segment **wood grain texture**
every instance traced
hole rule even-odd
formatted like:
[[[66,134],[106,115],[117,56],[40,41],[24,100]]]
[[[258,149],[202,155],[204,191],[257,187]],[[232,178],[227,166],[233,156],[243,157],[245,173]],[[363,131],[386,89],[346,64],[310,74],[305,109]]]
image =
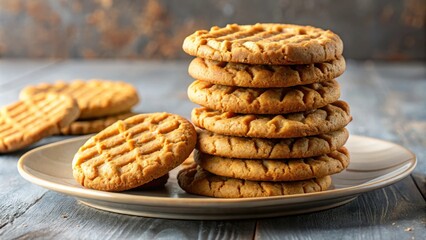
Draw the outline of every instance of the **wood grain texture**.
[[[272,219],[259,220],[257,224],[257,229],[255,239],[279,239],[283,236],[287,239],[426,239],[426,234],[425,227],[426,217],[423,211],[419,211],[426,207],[425,201],[419,192],[412,191],[416,187],[409,176],[400,182],[391,186],[361,195],[354,201],[343,206],[326,211],[316,213]]]
[[[426,162],[421,160],[426,157],[426,139],[424,135],[426,131],[426,94],[423,93],[426,88],[426,69],[420,64],[374,64],[370,62],[359,62],[349,61],[350,66],[340,80],[342,88],[342,98],[348,101],[351,107],[351,112],[353,116],[353,120],[348,128],[352,134],[364,135],[379,138],[400,144],[414,152],[419,160],[415,172],[426,174]]]
[[[253,236],[255,221],[251,220],[239,221],[191,221],[169,220],[150,218],[137,217],[117,214],[113,214],[91,208],[77,202],[75,199],[49,191],[45,195],[42,199],[37,202],[37,207],[32,207],[18,219],[0,229],[0,239],[6,238],[15,239],[98,239],[201,239],[249,239]]]
[[[348,61],[347,71],[339,80],[342,87],[342,98],[350,103],[354,120],[349,126],[350,133],[375,137],[401,144],[416,153],[419,162],[413,175],[394,185],[362,195],[352,202],[339,208],[305,215],[267,219],[239,221],[185,221],[156,219],[128,216],[99,211],[77,203],[73,198],[43,189],[28,182],[19,176],[16,167],[17,160],[27,149],[12,154],[0,155],[0,239],[136,239],[253,239],[356,239],[426,239],[425,233],[426,221],[424,212],[426,205],[424,196],[426,172],[426,138],[425,134],[426,122],[426,93],[426,73],[422,64],[384,64]],[[43,81],[52,82],[58,79],[70,80],[77,78],[101,78],[127,81],[136,86],[141,97],[141,103],[134,109],[139,112],[151,112],[168,111],[189,118],[191,109],[196,106],[187,99],[186,90],[191,81],[187,73],[188,62],[91,61],[90,62],[70,61],[59,62],[47,67],[37,62],[28,62],[21,65],[19,61],[9,61],[1,60],[0,65],[0,105],[5,105],[18,99],[19,90],[26,85]],[[29,148],[64,139],[66,137],[52,137],[43,140]],[[12,70],[6,70],[10,65]]]

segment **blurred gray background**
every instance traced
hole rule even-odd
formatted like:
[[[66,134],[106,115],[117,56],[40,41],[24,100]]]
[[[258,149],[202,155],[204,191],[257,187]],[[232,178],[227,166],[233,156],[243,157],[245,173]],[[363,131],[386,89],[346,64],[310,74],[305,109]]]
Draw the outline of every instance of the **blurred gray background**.
[[[341,36],[345,45],[344,55],[348,58],[364,60],[368,59],[409,61],[414,60],[425,61],[425,28],[426,0],[348,0],[342,1],[320,0],[301,0],[297,1],[283,0],[234,0],[230,1],[170,0],[6,0],[0,0],[0,58],[110,58],[143,59],[170,59],[189,58],[180,48],[184,37],[198,29],[206,29],[214,25],[223,26],[228,23],[251,24],[259,22],[273,22],[312,25],[332,30]]]

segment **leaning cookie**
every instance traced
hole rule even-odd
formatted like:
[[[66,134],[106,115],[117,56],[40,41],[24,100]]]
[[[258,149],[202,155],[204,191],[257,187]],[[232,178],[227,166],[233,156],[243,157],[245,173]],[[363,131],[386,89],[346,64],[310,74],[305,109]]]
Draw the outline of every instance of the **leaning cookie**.
[[[192,124],[187,120],[177,115],[166,113],[154,113],[150,114],[140,114],[115,123],[91,138],[81,147],[74,157],[72,164],[74,178],[83,186],[89,188],[106,191],[122,191],[134,188],[142,185],[160,177],[166,174],[171,170],[181,164],[190,154],[194,148],[196,143],[196,131]]]
[[[59,133],[60,129],[67,126],[79,116],[79,108],[76,101],[72,98],[64,95],[50,94],[45,94],[41,93],[4,107],[0,111],[0,153],[11,152],[28,146],[36,142],[45,137]]]
[[[346,169],[349,164],[349,152],[343,147],[339,149],[323,155],[306,158],[284,159],[246,159],[228,158],[205,154],[196,151],[194,156],[195,161],[204,169],[216,175],[254,181],[296,181],[322,177],[338,173]]]
[[[331,132],[307,137],[275,139],[260,138],[240,137],[230,136],[218,134],[201,129],[197,129],[198,137],[196,148],[201,152],[217,156],[232,158],[263,159],[298,158],[317,156],[329,153],[343,146],[346,142],[349,136],[349,132],[344,128]]]
[[[229,62],[223,62],[199,58],[193,59],[189,66],[188,71],[193,78],[216,84],[231,86],[247,87],[254,88],[273,88],[288,87],[298,85],[303,85],[326,81],[337,78],[344,72],[346,65],[343,57],[338,57],[337,59],[326,62],[312,64],[294,65],[254,65]]]
[[[31,98],[34,94],[41,93],[49,93],[65,94],[76,99],[80,108],[80,114],[79,119],[88,119],[102,117],[120,113],[130,111],[131,107],[135,105],[139,102],[139,98],[136,89],[130,84],[118,81],[112,81],[95,79],[86,81],[79,80],[75,80],[69,83],[61,81],[54,83],[44,83],[34,86],[29,86],[23,89],[20,94],[21,99]]]
[[[259,197],[280,196],[318,192],[327,190],[331,184],[331,177],[327,176],[319,178],[300,181],[288,182],[264,182],[243,180],[218,176],[210,173],[194,165],[193,167],[185,168],[180,171],[178,175],[178,185],[184,190],[189,193],[205,196],[224,198],[240,198]]]
[[[129,112],[125,112],[127,113],[122,113],[110,116],[93,119],[82,120],[78,120],[72,123],[66,127],[60,128],[60,134],[65,135],[83,135],[88,134],[97,133],[119,120],[123,120],[129,117],[136,115],[135,113]]]

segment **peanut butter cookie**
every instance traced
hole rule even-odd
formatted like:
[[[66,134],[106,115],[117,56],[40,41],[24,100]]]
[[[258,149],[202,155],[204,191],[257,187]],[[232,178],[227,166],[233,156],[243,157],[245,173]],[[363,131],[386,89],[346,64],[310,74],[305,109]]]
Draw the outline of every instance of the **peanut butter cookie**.
[[[51,94],[47,94],[41,93],[24,100],[21,100],[8,106],[3,107],[0,111],[0,153],[15,151],[30,145],[45,137],[59,133],[60,129],[67,126],[79,116],[79,108],[76,101],[72,98],[65,95]]]
[[[224,198],[239,198],[260,197],[277,196],[299,194],[309,193],[323,191],[327,190],[331,184],[331,177],[327,176],[315,179],[290,182],[262,182],[245,180],[223,177],[212,174],[193,164],[192,167],[185,168],[180,171],[178,175],[178,185],[184,190],[189,193],[205,196]]]
[[[76,80],[69,83],[60,81],[52,84],[48,83],[44,83],[34,86],[29,86],[23,89],[20,94],[21,99],[31,98],[35,94],[42,92],[44,93],[49,92],[68,95],[76,99],[80,108],[80,114],[79,119],[88,119],[102,117],[120,113],[130,111],[131,107],[138,103],[139,99],[136,89],[131,85],[123,82],[115,81],[99,80],[98,79],[86,81]]]
[[[276,65],[289,64],[306,64],[324,62],[336,59],[343,54],[343,43],[339,36],[329,30],[325,30],[309,26],[303,26],[287,24],[275,24],[259,23],[254,25],[245,25],[229,24],[222,28],[216,26],[208,30],[200,30],[185,38],[183,45],[183,50],[190,55],[218,61],[246,63],[251,64],[272,64]]]
[[[236,113],[257,114],[281,114],[306,111],[322,107],[339,99],[340,95],[340,88],[338,83],[334,80],[320,83],[316,83],[285,88],[243,88],[231,86],[217,85],[209,83],[204,81],[196,80],[188,87],[188,96],[191,101],[200,105],[214,110],[223,111],[227,111]]]
[[[198,137],[196,148],[201,152],[212,155],[230,158],[266,159],[295,158],[311,157],[329,153],[343,146],[349,137],[349,132],[345,128],[335,131],[313,136],[297,138],[273,139],[260,138],[240,137],[230,136],[218,134],[201,129],[197,129]]]
[[[346,126],[351,120],[350,110],[347,103],[340,100],[321,108],[305,112],[276,115],[237,114],[229,112],[221,112],[212,110],[205,108],[197,108],[193,109],[191,116],[193,122],[196,126],[218,134],[247,137],[268,138],[289,138],[311,136],[338,130]]]
[[[223,62],[199,58],[193,59],[189,66],[188,72],[193,78],[216,84],[231,86],[247,87],[254,88],[265,88],[288,87],[298,85],[304,85],[318,82],[322,82],[339,77],[344,72],[346,65],[343,57],[340,57],[335,60],[321,63],[298,65],[255,65],[227,62]]]
[[[221,176],[254,181],[292,181],[303,180],[322,177],[338,173],[346,169],[349,163],[349,154],[346,148],[343,147],[339,149],[323,155],[306,158],[284,159],[248,159],[228,158],[205,154],[195,151],[194,158],[200,167],[216,175]]]
[[[91,138],[82,146],[74,157],[72,164],[74,178],[84,187],[100,190],[109,191],[121,191],[131,189],[142,185],[167,174],[171,170],[181,164],[190,154],[194,148],[196,143],[196,132],[192,124],[187,120],[177,115],[166,113],[153,113],[151,114],[140,114],[115,123]]]

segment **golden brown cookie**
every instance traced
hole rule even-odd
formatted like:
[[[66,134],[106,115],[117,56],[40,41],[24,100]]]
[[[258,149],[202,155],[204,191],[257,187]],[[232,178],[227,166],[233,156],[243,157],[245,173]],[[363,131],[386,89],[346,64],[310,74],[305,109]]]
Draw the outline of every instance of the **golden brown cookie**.
[[[237,198],[260,197],[287,195],[300,194],[324,191],[328,189],[331,184],[331,176],[326,176],[321,178],[290,182],[261,182],[237,179],[217,176],[206,171],[199,167],[193,166],[195,167],[185,168],[180,171],[178,175],[178,185],[184,190],[189,193],[206,196],[222,198]]]
[[[166,113],[153,113],[151,114],[142,114],[131,117],[123,121],[119,121],[92,137],[82,146],[74,157],[72,164],[74,178],[84,187],[100,190],[109,191],[121,191],[131,189],[142,185],[164,175],[180,164],[189,156],[196,144],[196,132],[192,124],[187,120],[177,115]]]
[[[76,101],[68,96],[53,94],[37,94],[31,98],[25,99],[4,107],[0,111],[0,153],[15,151],[30,145],[45,137],[59,133],[59,129],[66,126],[79,117],[79,108]]]
[[[295,158],[301,158],[321,155],[329,153],[343,146],[349,137],[349,132],[344,128],[336,131],[308,137],[277,139],[254,138],[229,136],[215,133],[200,129],[197,129],[198,137],[196,148],[201,152],[212,155],[230,158],[266,159]]]
[[[322,82],[339,77],[344,71],[346,66],[343,56],[328,62],[300,65],[255,65],[227,62],[222,62],[199,58],[193,59],[189,66],[188,73],[194,78],[216,84],[231,86],[235,86],[257,88],[265,88],[288,87],[298,85],[304,85],[318,82]]]
[[[245,88],[212,84],[204,81],[196,80],[188,87],[188,96],[191,101],[200,105],[214,110],[223,111],[227,111],[236,113],[257,114],[283,114],[293,112],[299,112],[306,111],[322,107],[339,99],[340,95],[340,91],[339,84],[335,80],[319,83],[283,88],[271,88],[267,89],[261,88]]]
[[[80,120],[73,122],[68,126],[60,129],[60,133],[64,135],[83,135],[88,134],[97,133],[102,130],[119,120],[123,120],[136,114],[131,112],[125,112],[127,113],[122,113],[110,116],[103,117],[94,119]]]
[[[303,26],[287,24],[263,24],[259,23],[254,25],[244,25],[230,24],[222,28],[215,26],[208,30],[200,30],[185,38],[183,45],[183,50],[190,55],[218,61],[246,63],[251,64],[272,64],[276,65],[287,64],[306,64],[324,62],[336,59],[343,54],[343,44],[339,36],[329,30],[325,30],[308,26]]]
[[[130,111],[131,107],[137,104],[139,100],[136,89],[131,85],[126,83],[117,81],[97,80],[96,79],[87,81],[77,80],[68,83],[60,81],[52,84],[50,83],[44,83],[34,86],[29,86],[23,89],[20,94],[21,99],[29,98],[35,94],[42,92],[51,92],[55,93],[66,94],[76,99],[80,108],[80,114],[79,119],[88,119],[101,117]]]
[[[294,113],[279,115],[272,115],[236,114],[229,112],[221,112],[212,110],[205,108],[194,108],[191,115],[192,121],[196,126],[215,133],[226,135],[247,137],[268,138],[289,138],[311,136],[338,130],[346,126],[352,120],[348,104],[343,101],[337,101],[324,107],[306,112]]]
[[[228,158],[210,155],[196,151],[194,155],[194,159],[200,167],[216,175],[221,176],[254,181],[296,181],[322,177],[338,173],[346,169],[349,163],[349,154],[346,148],[343,147],[339,149],[323,155],[307,158],[283,159],[275,160],[263,159],[248,159]]]

